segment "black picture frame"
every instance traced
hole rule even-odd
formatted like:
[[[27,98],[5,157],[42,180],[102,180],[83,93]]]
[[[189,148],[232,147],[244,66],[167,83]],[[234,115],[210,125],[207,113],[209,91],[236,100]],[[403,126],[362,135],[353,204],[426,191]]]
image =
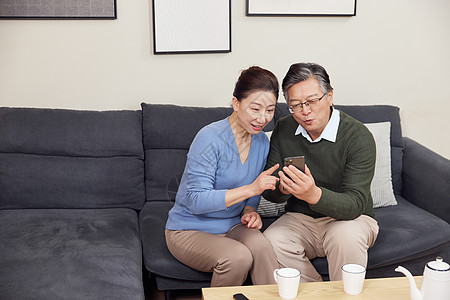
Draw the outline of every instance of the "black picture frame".
[[[37,20],[60,20],[69,19],[74,20],[83,19],[92,20],[90,19],[109,20],[117,19],[117,11],[116,0],[71,0],[70,2],[62,0],[44,1],[37,1],[29,3],[27,0],[0,0],[0,19],[9,19],[28,20],[32,19]]]
[[[356,16],[356,0],[320,0],[298,1],[294,6],[292,0],[246,0],[246,16],[276,16],[274,17],[283,16],[291,17],[302,16],[314,16],[318,17],[331,16],[347,17],[352,16]]]
[[[195,1],[185,0],[181,1],[173,0],[152,0],[153,34],[153,53],[157,55],[162,54],[190,54],[213,53],[227,53],[231,52],[231,0],[207,0]]]

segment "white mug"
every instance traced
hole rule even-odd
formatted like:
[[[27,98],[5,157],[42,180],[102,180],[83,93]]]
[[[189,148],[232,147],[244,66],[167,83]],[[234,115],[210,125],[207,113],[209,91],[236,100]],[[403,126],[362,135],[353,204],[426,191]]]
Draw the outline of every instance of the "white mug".
[[[284,299],[288,300],[296,298],[297,296],[301,274],[299,270],[292,268],[283,268],[279,269],[274,269],[274,278],[278,285],[279,296]]]
[[[346,294],[352,295],[356,295],[360,294],[363,288],[366,271],[365,267],[358,264],[347,264],[342,267],[342,271],[344,290]]]

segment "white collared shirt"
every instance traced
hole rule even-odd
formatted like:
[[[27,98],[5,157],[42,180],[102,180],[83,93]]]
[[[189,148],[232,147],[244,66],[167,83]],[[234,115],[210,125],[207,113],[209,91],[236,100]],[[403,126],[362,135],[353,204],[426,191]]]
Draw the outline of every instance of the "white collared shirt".
[[[313,141],[307,131],[300,125],[298,127],[295,133],[295,135],[303,134],[301,135],[306,138],[309,142],[314,143],[320,142],[323,138],[329,141],[334,143],[336,140],[339,125],[340,119],[340,111],[334,108],[333,108],[331,117],[330,118],[327,124],[321,134],[317,139]]]

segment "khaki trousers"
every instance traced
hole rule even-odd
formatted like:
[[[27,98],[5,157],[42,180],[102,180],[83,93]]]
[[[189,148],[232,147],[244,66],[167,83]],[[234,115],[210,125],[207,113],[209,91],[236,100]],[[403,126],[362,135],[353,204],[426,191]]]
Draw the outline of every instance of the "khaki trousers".
[[[235,286],[242,285],[249,272],[251,277],[253,284],[270,284],[275,283],[273,273],[278,266],[277,258],[270,243],[258,229],[250,229],[241,224],[237,224],[226,234],[213,234],[200,231],[177,231],[165,230],[166,242],[169,249],[173,256],[186,265],[194,269],[205,272],[213,272],[211,286],[215,287],[222,286]]]
[[[329,217],[315,218],[299,213],[293,213],[289,212],[282,216],[270,226],[264,233],[267,238],[271,242],[281,267],[290,267],[295,268],[301,271],[301,282],[319,281],[323,280],[310,261],[317,257],[327,257],[329,270],[330,280],[342,280],[342,275],[341,268],[344,264],[351,263],[359,264],[366,267],[367,263],[367,251],[374,243],[378,234],[378,226],[377,221],[367,215],[362,215],[354,220],[342,221],[338,221]]]

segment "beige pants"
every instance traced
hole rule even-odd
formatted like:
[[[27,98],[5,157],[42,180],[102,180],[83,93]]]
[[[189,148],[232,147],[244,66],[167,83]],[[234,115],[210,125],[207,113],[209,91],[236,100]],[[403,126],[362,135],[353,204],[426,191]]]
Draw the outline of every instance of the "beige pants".
[[[258,229],[250,229],[240,224],[234,227],[226,234],[213,234],[200,231],[176,231],[166,230],[166,242],[169,249],[173,256],[186,265],[194,269],[205,272],[213,272],[211,286],[235,286],[242,285],[250,271],[253,284],[268,284],[275,283],[273,276],[273,272],[278,266],[277,258],[270,243]]]
[[[362,215],[354,220],[342,221],[338,221],[329,217],[315,218],[299,213],[287,213],[282,216],[267,229],[264,234],[272,244],[281,267],[290,267],[295,268],[301,271],[302,282],[315,281],[323,280],[309,260],[319,257],[327,256],[330,280],[342,280],[341,268],[344,264],[351,263],[367,266],[367,251],[375,242],[378,232],[378,226],[377,221],[368,216]]]

